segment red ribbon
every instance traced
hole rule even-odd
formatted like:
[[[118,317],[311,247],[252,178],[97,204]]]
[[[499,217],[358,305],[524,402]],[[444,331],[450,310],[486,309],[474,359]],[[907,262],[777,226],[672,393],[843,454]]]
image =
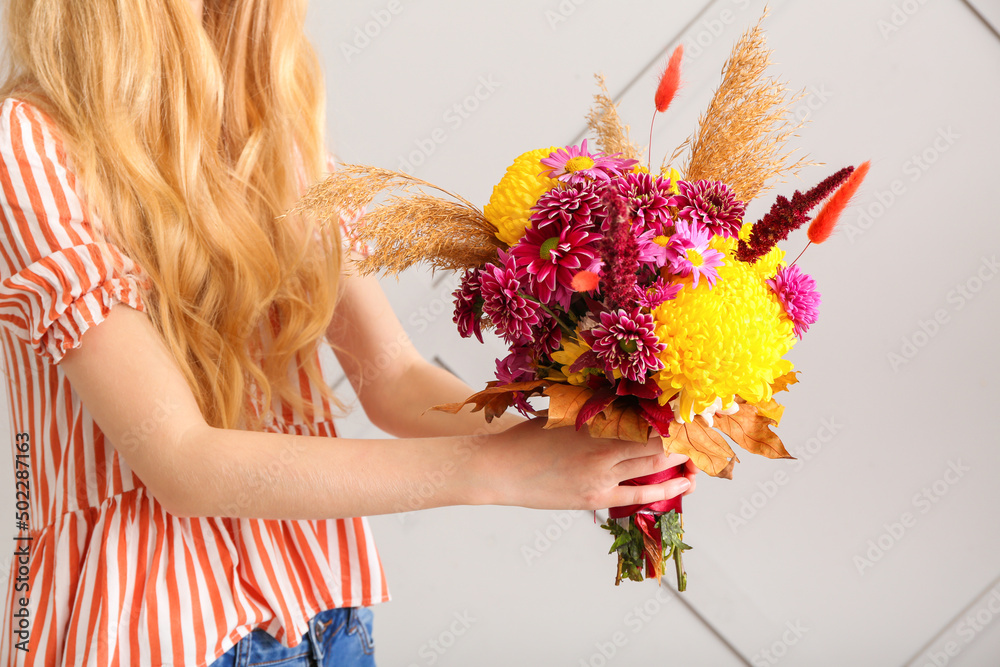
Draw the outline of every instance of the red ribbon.
[[[615,519],[628,517],[642,510],[648,510],[660,514],[675,510],[681,514],[681,502],[682,496],[678,495],[674,498],[651,503],[609,508],[609,516]],[[629,485],[636,486],[660,483],[684,475],[684,463],[661,472],[631,479],[621,482],[620,485]]]

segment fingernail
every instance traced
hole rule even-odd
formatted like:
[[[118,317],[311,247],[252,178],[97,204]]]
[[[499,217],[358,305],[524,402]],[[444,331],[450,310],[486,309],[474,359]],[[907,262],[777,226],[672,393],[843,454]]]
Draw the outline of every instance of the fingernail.
[[[691,484],[690,480],[686,479],[683,479],[678,485],[679,487],[682,492],[687,490],[690,488]]]

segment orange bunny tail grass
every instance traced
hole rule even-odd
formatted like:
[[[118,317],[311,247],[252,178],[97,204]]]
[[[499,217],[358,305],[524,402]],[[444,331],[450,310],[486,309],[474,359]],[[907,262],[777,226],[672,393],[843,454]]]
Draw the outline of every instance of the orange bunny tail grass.
[[[807,234],[810,242],[818,244],[822,243],[830,237],[843,211],[854,197],[868,172],[870,165],[870,161],[866,161],[857,167],[839,189],[829,199],[809,226]]]
[[[656,108],[658,112],[665,112],[671,103],[680,85],[680,67],[683,54],[683,45],[679,45],[674,51],[661,77],[654,99]]]

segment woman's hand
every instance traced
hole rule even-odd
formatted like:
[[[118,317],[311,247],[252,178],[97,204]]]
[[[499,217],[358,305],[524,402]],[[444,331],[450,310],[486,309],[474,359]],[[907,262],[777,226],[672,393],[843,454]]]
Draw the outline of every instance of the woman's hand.
[[[484,503],[521,506],[539,509],[598,509],[656,502],[693,492],[697,469],[686,455],[664,453],[659,435],[641,443],[591,437],[586,430],[577,431],[568,427],[544,430],[545,419],[537,418],[516,425],[503,432],[489,436],[480,461],[484,487]],[[684,475],[658,484],[642,486],[618,486],[621,481],[662,471],[683,464],[685,468]]]

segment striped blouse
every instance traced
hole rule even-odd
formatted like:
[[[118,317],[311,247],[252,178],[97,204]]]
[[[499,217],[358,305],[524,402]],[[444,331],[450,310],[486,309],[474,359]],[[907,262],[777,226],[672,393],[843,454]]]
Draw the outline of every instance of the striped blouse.
[[[16,478],[18,535],[6,553],[12,556],[0,649],[1,665],[163,665],[201,667],[212,662],[255,628],[262,628],[286,646],[295,647],[308,629],[308,619],[323,609],[387,602],[390,593],[366,518],[292,521],[227,518],[179,518],[167,513],[100,431],[58,364],[67,350],[79,346],[83,332],[102,321],[116,302],[144,311],[138,287],[148,280],[142,269],[111,244],[102,251],[100,220],[86,208],[53,121],[27,102],[7,98],[0,109],[0,334],[10,402],[12,458]],[[307,435],[309,423],[277,398],[265,415],[268,431]],[[306,375],[292,369],[306,398],[322,396]],[[333,421],[315,421],[318,434],[335,437]],[[261,413],[260,391],[247,399]]]

